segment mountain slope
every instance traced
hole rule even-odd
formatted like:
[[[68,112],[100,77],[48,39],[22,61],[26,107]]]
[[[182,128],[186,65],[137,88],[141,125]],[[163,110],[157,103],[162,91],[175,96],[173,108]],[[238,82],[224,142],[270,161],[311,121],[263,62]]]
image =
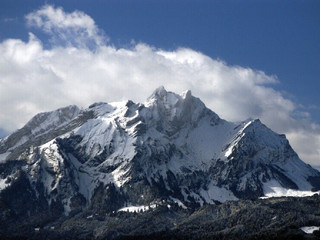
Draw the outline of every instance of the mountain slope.
[[[258,120],[250,120],[240,123],[232,123],[221,119],[188,91],[178,95],[160,87],[150,96],[144,104],[128,101],[116,103],[97,103],[84,110],[71,106],[48,113],[38,114],[21,129],[0,141],[0,197],[15,189],[22,192],[25,187],[30,193],[29,202],[37,201],[44,211],[49,208],[68,215],[86,208],[102,212],[112,212],[130,206],[148,206],[154,204],[175,203],[184,208],[193,208],[201,205],[240,199],[254,199],[265,196],[286,195],[290,191],[294,194],[320,190],[320,173],[300,160],[289,144],[284,135],[276,134]],[[23,204],[17,203],[16,208],[24,208]]]

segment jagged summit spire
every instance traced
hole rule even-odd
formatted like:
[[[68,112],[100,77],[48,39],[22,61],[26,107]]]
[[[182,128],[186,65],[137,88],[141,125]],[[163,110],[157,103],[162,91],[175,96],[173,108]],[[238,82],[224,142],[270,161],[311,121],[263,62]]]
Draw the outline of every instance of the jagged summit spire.
[[[147,99],[147,101],[158,99],[164,99],[167,95],[169,92],[163,87],[165,86],[160,86],[156,88],[153,92]]]
[[[165,86],[159,86],[159,87],[155,89],[151,96],[155,95],[162,96],[167,94],[167,90],[163,87]]]
[[[173,128],[177,131],[186,124],[196,124],[198,120],[208,114],[214,119],[213,122],[217,122],[220,118],[213,112],[207,108],[203,102],[198,98],[192,96],[191,91],[187,90],[179,94],[166,90],[163,86],[159,86],[153,93],[146,101],[145,106],[151,109],[154,117],[154,119],[162,119],[159,121],[159,125],[163,125],[163,129],[169,129]]]
[[[147,98],[147,102],[148,101],[156,99],[159,99],[167,101],[169,99],[171,99],[182,100],[191,98],[192,96],[191,90],[186,90],[180,94],[177,94],[173,92],[169,91],[166,90],[164,86],[159,86],[159,87],[155,89],[151,95]]]
[[[175,92],[168,91],[163,87],[165,86],[161,86],[155,89],[155,90],[147,100],[147,106],[157,104],[155,105],[161,104],[164,108],[168,109],[175,108],[181,108],[182,104],[183,106],[185,102],[188,102],[193,98],[190,90],[186,90],[180,94],[173,93]]]

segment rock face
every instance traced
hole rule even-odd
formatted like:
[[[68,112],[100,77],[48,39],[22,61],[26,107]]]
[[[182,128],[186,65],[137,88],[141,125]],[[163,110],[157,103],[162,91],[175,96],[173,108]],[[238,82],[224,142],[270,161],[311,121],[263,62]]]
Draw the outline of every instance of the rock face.
[[[289,191],[297,194],[320,190],[320,173],[300,160],[284,135],[276,134],[258,120],[249,120],[239,123],[232,123],[222,119],[188,91],[180,95],[167,91],[161,86],[143,104],[130,101],[114,103],[95,103],[87,109],[82,110],[75,106],[70,106],[47,113],[40,113],[33,118],[21,129],[0,141],[0,209],[2,213],[19,218],[23,212],[29,216],[50,212],[47,216],[70,215],[89,209],[95,212],[110,213],[129,206],[149,206],[153,204],[175,203],[184,208],[196,208],[203,205],[241,199],[256,199],[260,197],[285,194]],[[23,195],[26,203],[11,200],[19,194]]]

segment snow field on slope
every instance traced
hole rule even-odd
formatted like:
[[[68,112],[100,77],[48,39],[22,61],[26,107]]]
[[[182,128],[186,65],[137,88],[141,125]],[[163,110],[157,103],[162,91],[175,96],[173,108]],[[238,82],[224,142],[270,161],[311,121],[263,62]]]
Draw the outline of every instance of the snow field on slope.
[[[301,161],[298,157],[294,157],[285,163],[278,166],[280,167],[284,170],[284,174],[288,177],[295,182],[300,190],[310,190],[312,187],[310,183],[306,180],[309,176],[315,176],[316,172],[314,169],[313,169],[308,165]]]
[[[123,116],[128,108],[124,105],[128,102],[125,101],[121,102],[117,102],[106,104],[98,107],[101,108],[104,106],[104,110],[99,109],[100,114],[98,118],[90,120],[81,126],[74,134],[84,137],[80,144],[85,145],[86,149],[86,154],[91,157],[97,156],[103,152],[105,146],[109,145],[111,141],[115,141],[114,143],[117,147],[116,151],[111,155],[118,156],[126,156],[124,157],[130,159],[135,155],[134,149],[132,145],[133,141],[130,141],[125,131],[122,131],[119,127],[125,128],[125,123],[127,119]]]
[[[140,206],[130,206],[119,209],[118,212],[129,212],[133,213],[134,212],[138,213],[142,211],[143,212],[148,211],[152,209],[156,208],[157,205],[156,204],[152,204],[149,206],[142,205]]]
[[[306,191],[290,189],[283,188],[276,180],[271,180],[265,183],[264,182],[263,188],[265,197],[261,197],[263,200],[263,198],[280,197],[304,197],[311,196],[315,194],[320,194],[320,191],[314,192],[310,191]]]
[[[10,152],[8,151],[2,154],[0,154],[0,162],[4,161],[10,154]]]
[[[224,188],[221,188],[213,185],[212,182],[211,182],[208,187],[208,190],[201,189],[200,192],[200,196],[201,196],[205,199],[207,203],[211,203],[211,204],[215,203],[211,200],[215,200],[220,202],[223,203],[227,201],[234,201],[238,200],[238,198],[234,196],[234,195],[231,191]]]
[[[223,122],[222,124],[211,126],[208,117],[200,121],[197,128],[192,131],[189,136],[190,142],[188,147],[198,158],[204,160],[206,164],[210,164],[210,161],[214,158],[220,156],[226,144],[228,144],[228,140],[233,137],[236,132],[233,130],[235,126],[234,124],[227,122]]]

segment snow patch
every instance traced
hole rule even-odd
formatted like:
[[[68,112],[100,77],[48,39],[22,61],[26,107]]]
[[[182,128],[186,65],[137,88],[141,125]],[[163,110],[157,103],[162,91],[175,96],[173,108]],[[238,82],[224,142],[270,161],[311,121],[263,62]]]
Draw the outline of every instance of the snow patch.
[[[263,187],[265,197],[261,197],[263,198],[280,197],[304,197],[311,196],[315,194],[320,194],[320,191],[314,192],[310,191],[306,191],[290,189],[283,188],[276,180],[271,180],[264,184]]]
[[[306,226],[299,228],[306,233],[308,234],[312,234],[315,230],[316,231],[320,230],[320,227],[318,226]]]
[[[0,191],[1,191],[10,185],[10,183],[7,183],[7,178],[3,179],[0,179]]]
[[[179,199],[172,197],[169,198],[174,202],[178,204],[178,206],[184,209],[188,209],[187,208]]]
[[[143,206],[145,205],[137,206],[130,206],[119,209],[118,212],[129,212],[133,213],[136,212],[136,213],[148,211],[152,209],[156,208],[156,204],[152,204],[149,206]]]

